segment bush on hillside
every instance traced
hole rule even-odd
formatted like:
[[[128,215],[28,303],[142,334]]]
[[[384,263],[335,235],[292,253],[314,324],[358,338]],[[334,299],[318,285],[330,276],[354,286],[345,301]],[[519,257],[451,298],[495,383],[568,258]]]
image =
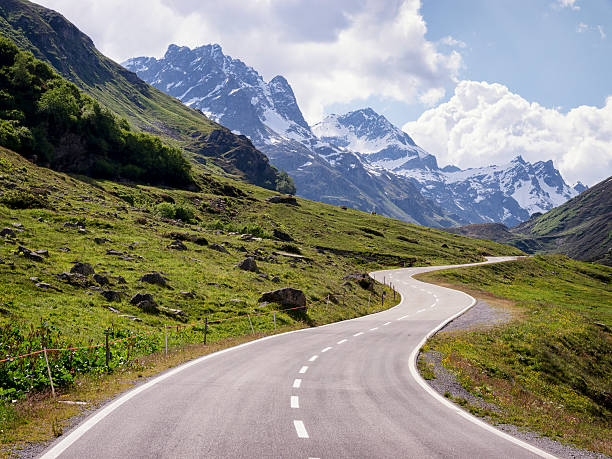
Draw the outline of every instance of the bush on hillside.
[[[120,119],[89,96],[83,93],[73,84],[59,76],[49,65],[35,58],[28,52],[21,52],[8,38],[0,37],[0,145],[57,169],[108,179],[123,179],[160,185],[183,187],[193,185],[189,164],[178,149],[166,145],[158,138],[149,134],[133,132],[126,120]]]

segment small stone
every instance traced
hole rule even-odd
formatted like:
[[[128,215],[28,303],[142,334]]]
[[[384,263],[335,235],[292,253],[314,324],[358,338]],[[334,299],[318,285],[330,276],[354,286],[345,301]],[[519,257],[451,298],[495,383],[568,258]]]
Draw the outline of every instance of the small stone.
[[[66,253],[71,252],[71,249],[68,247],[61,247],[60,250],[61,251]]]
[[[111,248],[112,249],[107,249],[106,254],[109,255],[118,256],[122,256],[123,254],[123,252],[121,252]]]
[[[187,246],[183,243],[181,241],[175,240],[167,246],[167,248],[177,250],[187,250]]]
[[[2,228],[4,229],[0,230],[0,236],[5,237],[16,238],[16,234],[15,231],[9,228]]]
[[[42,262],[44,261],[43,257],[35,252],[25,247],[21,246],[19,246],[17,252],[17,253],[21,254],[25,257],[33,261]]]
[[[283,196],[277,195],[267,198],[266,201],[272,203],[282,203],[297,206],[299,206],[299,204],[294,196]]]
[[[93,276],[93,280],[98,283],[98,284],[103,286],[106,285],[110,284],[109,280],[106,276],[99,274],[95,273]]]
[[[125,278],[123,276],[117,275],[118,276],[114,276],[114,278],[117,282],[119,284],[127,284],[127,282]]]
[[[36,252],[36,253],[42,256],[48,257],[49,255],[49,251],[46,249],[39,249],[34,251]]]
[[[270,280],[275,283],[279,283],[280,282],[280,278],[277,276],[275,276]]]
[[[39,280],[39,278],[37,277],[30,277],[29,280],[34,282],[38,282]]]
[[[215,250],[222,253],[229,254],[228,250],[223,246],[219,244],[215,243],[213,243],[209,245],[209,247],[210,249]]]
[[[90,264],[78,262],[74,264],[70,271],[72,273],[77,273],[85,276],[89,276],[94,274],[95,272],[93,268]]]
[[[15,223],[11,223],[13,227],[18,228],[23,228],[23,224],[22,224],[18,222],[13,222]]]
[[[47,283],[43,282],[39,282],[35,284],[37,288],[38,287],[44,289],[53,289],[55,288],[51,285]]]
[[[83,228],[79,228],[78,231],[78,233],[83,234],[88,234],[91,232]]]
[[[287,233],[282,231],[275,228],[274,230],[273,228],[273,237],[274,237],[279,240],[286,242],[291,242],[295,240]]]
[[[183,296],[187,298],[194,298],[195,296],[193,292],[183,291],[178,292]]]
[[[99,245],[104,244],[108,242],[111,242],[106,238],[100,237],[96,237],[95,239],[94,237],[94,242]]]
[[[163,276],[158,272],[152,272],[154,273],[149,273],[145,274],[139,279],[141,282],[145,282],[162,286],[167,286],[167,283],[168,279]]]
[[[239,246],[237,249],[237,251],[245,253],[249,252],[248,251],[244,246]]]
[[[108,301],[113,302],[121,302],[122,297],[123,293],[119,291],[105,290],[101,292],[102,296]]]
[[[252,257],[248,257],[236,265],[239,268],[246,271],[257,272],[258,268],[254,258]]]
[[[269,278],[268,274],[264,273],[260,273],[262,274],[259,274],[259,278],[260,277],[264,279],[268,280]]]

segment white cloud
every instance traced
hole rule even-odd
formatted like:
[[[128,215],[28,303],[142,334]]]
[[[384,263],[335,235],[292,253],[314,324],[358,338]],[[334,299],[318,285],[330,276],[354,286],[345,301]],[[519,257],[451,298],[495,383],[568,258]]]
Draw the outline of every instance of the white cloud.
[[[606,39],[607,36],[602,26],[600,25],[598,25],[597,28],[600,34],[600,36],[602,40]]]
[[[583,33],[589,29],[589,27],[587,24],[580,22],[577,27],[577,32],[579,33]]]
[[[458,40],[451,36],[446,36],[439,40],[439,43],[445,45],[455,47],[464,48],[467,46],[465,42]]]
[[[530,162],[552,159],[555,165],[570,184],[580,180],[591,185],[612,175],[612,96],[608,97],[603,107],[582,106],[575,108],[564,114],[554,109],[546,108],[536,103],[530,103],[501,84],[470,81],[461,81],[449,101],[423,113],[417,121],[406,123],[403,127],[421,146],[438,157],[441,165],[455,164],[461,167],[477,167],[487,164],[503,164],[519,153]]]
[[[443,88],[454,84],[462,64],[461,55],[455,50],[444,52],[425,38],[427,27],[419,11],[421,0],[259,0],[225,0],[221,2],[213,0],[108,0],[97,2],[84,2],[80,0],[38,0],[41,4],[59,11],[91,37],[102,52],[119,61],[132,57],[146,55],[160,57],[171,42],[192,47],[210,43],[220,43],[227,54],[245,61],[269,79],[278,74],[285,76],[292,86],[308,121],[319,121],[327,104],[342,103],[376,96],[413,104],[420,99],[432,101]]]
[[[580,7],[576,4],[578,0],[557,0],[556,6],[562,8],[569,8],[576,11],[580,10]]]

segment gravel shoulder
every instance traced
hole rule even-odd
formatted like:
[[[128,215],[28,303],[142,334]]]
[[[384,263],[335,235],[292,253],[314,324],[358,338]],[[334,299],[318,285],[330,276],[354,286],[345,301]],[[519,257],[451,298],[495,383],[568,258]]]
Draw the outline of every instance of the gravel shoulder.
[[[494,411],[499,411],[499,407],[492,403],[488,402],[469,392],[462,386],[455,376],[442,365],[443,355],[438,352],[433,351],[423,353],[418,357],[423,359],[433,371],[435,378],[426,380],[429,385],[440,394],[448,398],[465,399],[469,404],[485,410]],[[604,459],[610,456],[567,445],[560,442],[523,429],[511,424],[494,424],[496,428],[552,454],[560,458],[592,459]],[[500,308],[494,307],[479,299],[472,308],[442,328],[439,332],[479,329],[498,325],[511,320],[513,314]]]

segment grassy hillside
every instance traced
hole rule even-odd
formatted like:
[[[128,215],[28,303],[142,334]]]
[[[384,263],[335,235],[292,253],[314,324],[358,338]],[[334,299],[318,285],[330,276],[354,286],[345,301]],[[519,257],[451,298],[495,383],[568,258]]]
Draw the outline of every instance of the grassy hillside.
[[[58,13],[25,0],[5,0],[0,5],[0,33],[11,39],[23,50],[31,51],[35,57],[47,62],[63,76],[84,90],[119,116],[127,119],[134,128],[158,135],[175,146],[186,149],[197,163],[206,163],[212,171],[217,167],[236,177],[274,190],[278,178],[276,170],[268,164],[268,159],[261,153],[244,137],[235,135],[225,128],[213,122],[197,111],[187,107],[177,100],[145,83],[135,75],[100,53],[89,38]]]
[[[473,394],[496,405],[499,409],[486,411],[473,406],[468,407],[475,413],[484,415],[494,422],[515,424],[576,445],[611,455],[612,449],[612,268],[575,261],[561,255],[547,255],[502,264],[425,274],[421,279],[460,288],[493,304],[512,304],[510,311],[513,318],[510,322],[490,328],[438,333],[425,347],[425,351],[436,351],[443,354],[443,364],[456,375],[464,387]]]

